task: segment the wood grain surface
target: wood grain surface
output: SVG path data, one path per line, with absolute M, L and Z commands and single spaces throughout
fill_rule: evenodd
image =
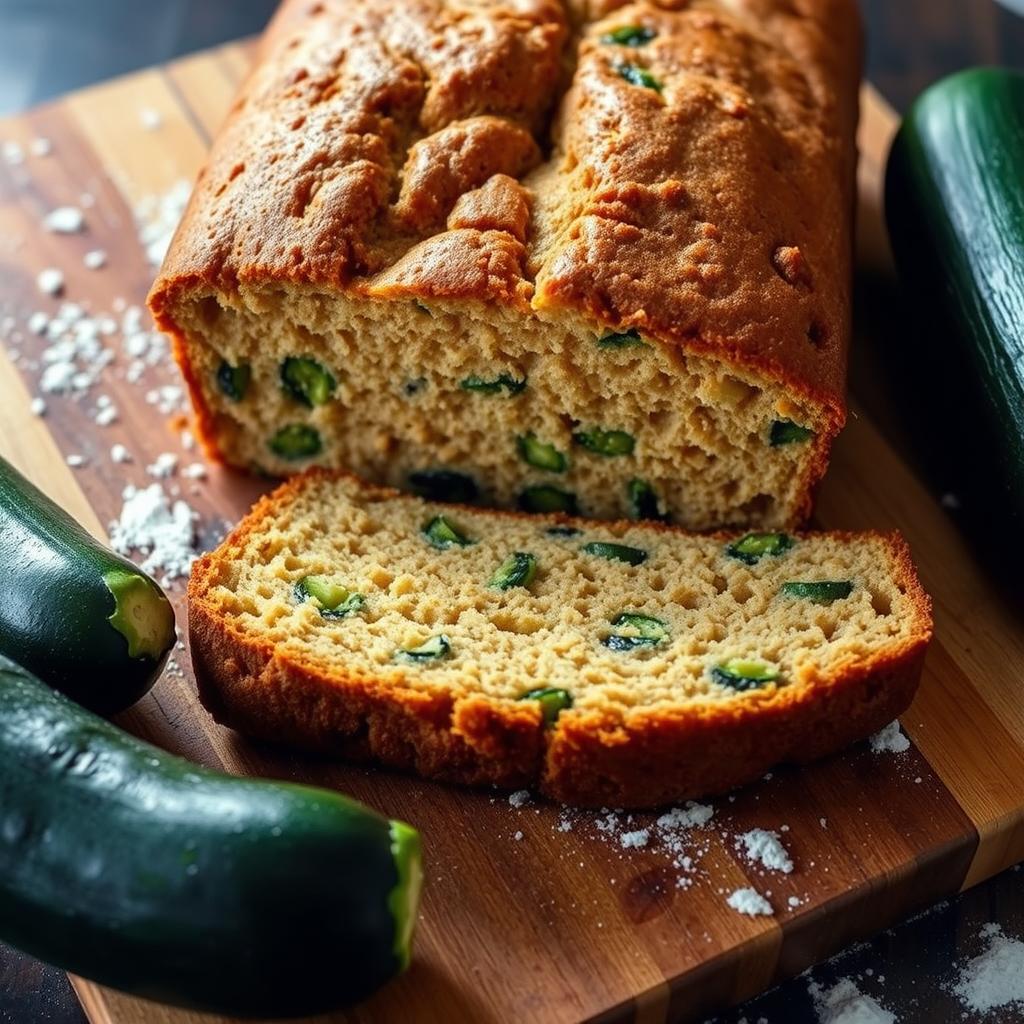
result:
M 830 528 L 900 527 L 907 535 L 936 606 L 937 633 L 919 698 L 903 721 L 914 747 L 898 757 L 874 755 L 863 745 L 808 768 L 778 770 L 762 782 L 717 801 L 712 827 L 699 832 L 700 866 L 689 888 L 679 888 L 658 845 L 630 851 L 602 839 L 593 814 L 576 814 L 570 831 L 560 831 L 561 809 L 535 802 L 515 811 L 503 797 L 299 757 L 245 741 L 213 724 L 197 702 L 185 650 L 152 694 L 120 720 L 131 731 L 186 756 L 233 772 L 305 780 L 340 789 L 422 830 L 428 868 L 414 962 L 408 973 L 358 1009 L 326 1018 L 332 1022 L 636 1021 L 645 1024 L 694 1020 L 752 995 L 857 939 L 1024 858 L 1024 707 L 1009 684 L 1024 676 L 1024 631 L 985 583 L 944 514 L 865 416 L 856 414 L 839 442 L 816 518 Z M 0 170 L 0 312 L 21 324 L 33 310 L 57 306 L 37 293 L 34 276 L 46 265 L 65 268 L 68 298 L 107 311 L 119 299 L 141 302 L 152 275 L 137 244 L 131 206 L 194 174 L 249 62 L 250 49 L 236 44 L 89 90 L 3 124 L 3 137 L 24 142 L 41 135 L 53 140 L 54 155 Z M 17 365 L 0 355 L 0 450 L 97 533 L 119 513 L 124 483 L 148 483 L 144 468 L 159 452 L 178 449 L 180 429 L 144 400 L 147 388 L 176 380 L 173 366 L 157 366 L 139 386 L 127 383 L 116 360 L 99 387 L 120 409 L 119 422 L 103 429 L 94 423 L 92 400 L 53 399 L 43 420 L 28 411 L 38 376 L 38 338 L 20 340 Z M 879 179 L 894 117 L 874 94 L 866 91 L 861 179 L 863 260 L 875 270 L 887 265 L 878 213 Z M 263 485 L 215 467 L 200 485 L 178 481 L 200 516 L 199 539 L 208 545 L 243 513 Z M 93 1024 L 224 1024 L 219 1019 L 156 1006 L 75 981 Z M 752 827 L 781 829 L 797 868 L 789 875 L 757 871 L 736 851 L 735 836 Z M 84 190 L 95 197 L 85 235 L 59 238 L 39 230 L 45 211 L 78 199 Z M 771 893 L 775 917 L 745 918 L 725 905 L 728 892 L 749 885 Z M 80 257 L 97 246 L 110 254 L 104 271 L 84 270 Z M 163 127 L 146 132 L 133 112 L 143 106 L 161 111 Z M 106 455 L 116 441 L 132 450 L 134 463 L 114 466 Z M 88 463 L 73 472 L 63 461 L 67 453 L 83 454 Z M 182 587 L 172 590 L 183 625 Z M 631 829 L 650 824 L 650 816 L 637 815 Z

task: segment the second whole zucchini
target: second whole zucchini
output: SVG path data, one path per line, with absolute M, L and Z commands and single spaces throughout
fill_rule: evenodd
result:
M 337 1009 L 362 999 L 405 967 L 409 957 L 421 876 L 418 832 L 403 823 L 389 820 L 333 791 L 224 775 L 184 761 L 133 737 L 54 692 L 9 660 L 0 656 L 0 940 L 88 979 L 146 998 L 230 1015 L 291 1016 Z
M 0 653 L 7 654 L 47 683 L 99 714 L 109 715 L 127 708 L 147 692 L 161 672 L 175 639 L 173 608 L 157 584 L 133 563 L 103 546 L 5 460 L 0 459 Z
M 893 145 L 887 171 L 886 213 L 894 255 L 910 301 L 911 322 L 891 357 L 903 361 L 902 384 L 913 418 L 923 427 L 920 445 L 942 487 L 958 491 L 969 518 L 981 526 L 977 536 L 1004 536 L 992 526 L 999 518 L 1012 528 L 1024 522 L 1024 74 L 992 67 L 961 72 L 932 86 L 914 102 Z M 1020 559 L 1010 559 L 1019 570 Z

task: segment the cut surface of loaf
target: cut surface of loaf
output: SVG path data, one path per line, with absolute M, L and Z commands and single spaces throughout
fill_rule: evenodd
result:
M 879 729 L 907 708 L 914 694 L 931 629 L 930 606 L 899 536 L 870 533 L 695 535 L 658 525 L 527 516 L 431 503 L 318 470 L 292 479 L 259 503 L 220 548 L 195 564 L 189 591 L 190 642 L 202 700 L 218 720 L 249 735 L 377 762 L 449 781 L 532 787 L 569 804 L 641 808 L 715 792 L 752 780 L 776 762 L 814 759 Z
M 173 336 L 208 448 L 231 464 L 284 475 L 312 464 L 347 468 L 363 477 L 437 497 L 613 518 L 670 516 L 685 527 L 790 526 L 804 518 L 845 411 L 859 28 L 854 0 L 691 0 L 685 3 L 561 3 L 556 0 L 455 4 L 442 0 L 288 0 L 265 39 L 262 56 L 217 141 L 149 301 L 158 323 Z

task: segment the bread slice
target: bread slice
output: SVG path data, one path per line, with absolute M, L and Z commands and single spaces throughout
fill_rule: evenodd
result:
M 234 465 L 283 476 L 316 463 L 441 499 L 563 510 L 604 518 L 664 515 L 689 528 L 794 526 L 810 512 L 811 496 L 845 416 L 859 37 L 855 0 L 691 0 L 681 4 L 582 2 L 543 0 L 452 5 L 433 0 L 289 0 L 264 43 L 261 58 L 221 133 L 149 301 L 159 325 L 172 335 L 209 450 Z
M 905 544 L 897 534 L 693 535 L 665 526 L 522 515 L 435 504 L 320 470 L 296 477 L 262 500 L 219 548 L 196 563 L 189 588 L 190 642 L 203 702 L 219 721 L 250 735 L 466 783 L 532 788 L 573 805 L 645 807 L 721 791 L 757 777 L 776 762 L 812 760 L 878 730 L 906 709 L 913 697 L 931 631 L 930 604 L 917 579 Z

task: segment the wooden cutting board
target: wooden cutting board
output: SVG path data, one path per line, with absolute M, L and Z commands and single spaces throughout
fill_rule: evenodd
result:
M 657 843 L 631 850 L 597 828 L 594 814 L 576 814 L 563 832 L 559 808 L 533 803 L 514 809 L 503 796 L 459 790 L 396 775 L 303 759 L 249 743 L 214 725 L 196 701 L 187 653 L 122 725 L 167 748 L 228 771 L 306 780 L 335 787 L 422 829 L 428 868 L 414 964 L 407 974 L 360 1008 L 328 1018 L 333 1022 L 591 1021 L 649 1024 L 696 1019 L 751 995 L 937 899 L 974 884 L 1024 857 L 1024 632 L 980 574 L 946 516 L 864 415 L 858 415 L 839 441 L 817 516 L 827 528 L 900 527 L 908 537 L 935 605 L 937 631 L 919 697 L 902 722 L 914 745 L 901 755 L 879 755 L 862 746 L 809 768 L 778 770 L 763 782 L 715 802 L 715 818 L 688 846 L 699 863 L 687 880 Z M 109 311 L 117 298 L 140 304 L 151 279 L 132 221 L 132 204 L 194 175 L 250 61 L 251 47 L 238 43 L 79 93 L 0 125 L 0 142 L 52 139 L 52 154 L 0 166 L 0 327 L 22 337 L 18 365 L 0 354 L 0 450 L 99 535 L 120 510 L 123 485 L 148 482 L 144 468 L 160 451 L 178 451 L 178 429 L 144 399 L 147 389 L 177 379 L 170 364 L 149 371 L 142 386 L 125 383 L 121 355 L 87 399 L 50 398 L 44 419 L 29 412 L 39 371 L 31 363 L 44 344 L 23 327 L 29 313 L 57 305 L 37 292 L 35 277 L 44 266 L 65 269 L 68 299 Z M 878 210 L 880 174 L 895 117 L 868 89 L 862 136 L 863 248 L 876 270 L 886 264 Z M 261 485 L 214 468 L 205 482 L 176 481 L 199 513 L 203 538 L 242 515 Z M 143 1003 L 78 980 L 75 984 L 93 1024 L 183 1024 L 219 1020 Z M 749 828 L 782 830 L 796 867 L 790 875 L 755 870 L 737 851 L 735 837 Z M 80 201 L 84 192 L 93 196 L 86 234 L 58 238 L 39 227 L 46 210 Z M 771 893 L 775 917 L 745 918 L 725 905 L 727 894 L 748 884 Z M 121 412 L 118 422 L 105 428 L 94 423 L 95 397 L 109 394 Z M 87 271 L 81 255 L 96 247 L 108 251 L 108 267 Z M 115 466 L 106 455 L 114 442 L 125 443 L 135 461 Z M 157 112 L 163 124 L 152 131 L 142 126 L 141 108 Z M 86 455 L 88 464 L 72 471 L 63 461 L 68 452 Z M 186 620 L 180 582 L 172 588 L 182 627 Z M 651 823 L 639 815 L 630 829 Z

